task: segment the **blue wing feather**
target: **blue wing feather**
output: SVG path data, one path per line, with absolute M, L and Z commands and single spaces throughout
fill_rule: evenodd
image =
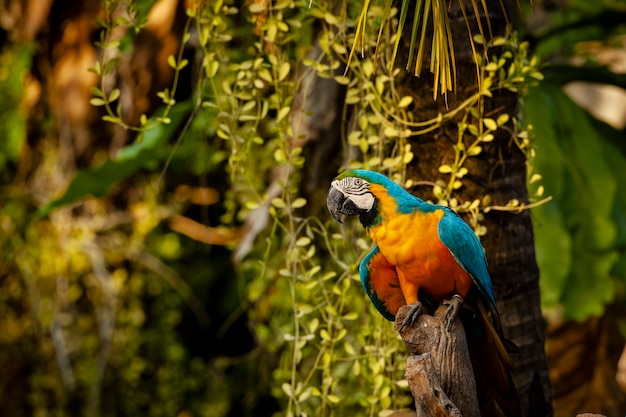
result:
M 450 251 L 465 271 L 470 274 L 480 291 L 487 299 L 494 309 L 496 309 L 496 302 L 490 277 L 488 271 L 486 258 L 483 247 L 477 237 L 467 223 L 446 207 L 445 214 L 441 219 L 438 226 L 438 231 L 440 240 Z

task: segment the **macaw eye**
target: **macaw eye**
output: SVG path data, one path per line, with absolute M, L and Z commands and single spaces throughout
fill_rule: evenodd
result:
M 359 186 L 361 185 L 361 181 L 360 179 L 356 179 L 354 182 L 354 185 Z

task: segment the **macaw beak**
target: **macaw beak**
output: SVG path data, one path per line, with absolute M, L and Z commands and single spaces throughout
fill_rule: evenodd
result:
M 327 207 L 330 213 L 339 223 L 343 223 L 340 214 L 345 214 L 342 210 L 344 204 L 346 199 L 342 192 L 337 189 L 332 185 L 331 186 L 328 193 L 327 200 Z
M 334 184 L 331 184 L 327 199 L 327 206 L 329 211 L 334 218 L 341 223 L 344 223 L 341 219 L 340 215 L 351 216 L 356 215 L 360 215 L 365 212 L 354 204 L 354 203 L 350 198 L 345 196 L 340 190 L 336 188 Z

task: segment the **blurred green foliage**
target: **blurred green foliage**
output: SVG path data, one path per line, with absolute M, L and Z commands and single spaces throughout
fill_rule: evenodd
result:
M 605 125 L 603 129 L 559 88 L 547 84 L 531 90 L 524 101 L 526 119 L 537 133 L 537 155 L 534 162 L 543 179 L 540 183 L 555 200 L 534 209 L 536 224 L 537 258 L 542 272 L 541 289 L 544 307 L 549 310 L 561 305 L 564 318 L 581 320 L 602 314 L 605 306 L 616 296 L 616 281 L 626 279 L 622 265 L 625 257 L 626 217 L 625 205 L 626 157 L 604 134 L 612 129 Z
M 141 170 L 147 170 L 152 171 L 162 169 L 163 164 L 169 157 L 170 153 L 167 148 L 167 144 L 179 129 L 191 111 L 192 103 L 188 101 L 181 103 L 174 107 L 170 113 L 170 121 L 166 124 L 157 124 L 153 127 L 141 133 L 134 143 L 123 148 L 115 158 L 106 161 L 97 167 L 80 171 L 74 177 L 63 194 L 58 198 L 42 206 L 38 212 L 38 216 L 47 216 L 51 211 L 69 204 L 87 196 L 91 196 L 99 198 L 107 195 L 114 186 Z
M 206 361 L 200 356 L 192 357 L 179 333 L 186 300 L 158 269 L 167 267 L 150 253 L 163 245 L 160 236 L 153 234 L 160 221 L 158 217 L 159 206 L 150 192 L 137 192 L 129 202 L 128 212 L 109 213 L 102 202 L 92 199 L 84 202 L 82 221 L 76 221 L 68 211 L 55 213 L 51 219 L 21 225 L 10 210 L 3 210 L 3 223 L 22 229 L 24 234 L 14 233 L 2 244 L 6 249 L 3 288 L 14 290 L 3 292 L 3 335 L 1 360 L 32 367 L 31 371 L 12 376 L 16 378 L 30 375 L 25 392 L 29 393 L 25 404 L 35 415 L 58 414 L 108 415 L 138 413 L 153 415 L 171 415 L 179 413 L 182 403 L 200 411 L 208 405 L 190 403 L 187 399 L 201 396 L 207 383 Z M 130 216 L 115 226 L 110 223 L 116 216 Z M 139 188 L 149 189 L 156 185 L 145 181 Z M 4 399 L 8 407 L 19 399 Z
M 0 142 L 0 172 L 6 173 L 7 164 L 16 162 L 19 157 L 21 147 L 26 137 L 26 109 L 20 104 L 24 96 L 24 85 L 31 63 L 33 52 L 32 46 L 25 45 L 18 47 L 5 47 L 0 50 L 0 94 L 3 98 L 0 104 L 0 137 L 4 138 Z M 10 178 L 2 177 L 3 181 L 8 181 Z
M 171 416 L 189 414 L 209 416 L 249 414 L 267 388 L 246 404 L 243 398 L 250 398 L 247 380 L 262 380 L 261 372 L 246 359 L 229 364 L 230 358 L 249 354 L 253 342 L 244 320 L 237 320 L 218 338 L 216 334 L 220 325 L 242 301 L 235 275 L 225 248 L 212 248 L 170 231 L 166 221 L 175 214 L 188 214 L 217 224 L 221 210 L 200 208 L 177 198 L 169 183 L 196 178 L 199 186 L 225 188 L 220 175 L 226 155 L 206 136 L 213 131 L 214 112 L 209 109 L 187 126 L 185 139 L 174 156 L 168 144 L 175 142 L 193 107 L 190 100 L 180 102 L 169 114 L 169 123 L 154 123 L 113 158 L 102 163 L 102 155 L 97 154 L 91 166 L 74 174 L 73 164 L 62 163 L 73 158 L 71 147 L 62 145 L 56 116 L 38 96 L 37 87 L 48 84 L 31 65 L 44 60 L 42 47 L 6 43 L 0 56 L 0 88 L 3 98 L 0 109 L 2 191 L 0 197 L 0 364 L 4 375 L 0 384 L 0 414 L 17 416 L 78 415 L 132 415 Z M 167 177 L 160 179 L 165 162 L 169 161 Z
M 572 81 L 582 81 L 626 87 L 623 74 L 617 74 L 605 64 L 597 61 L 601 52 L 623 47 L 625 29 L 622 18 L 626 5 L 622 2 L 597 2 L 573 1 L 566 9 L 553 11 L 532 36 L 537 36 L 535 51 L 547 64 L 543 71 L 546 78 L 523 98 L 524 122 L 531 126 L 535 136 L 536 157 L 533 163 L 542 180 L 531 185 L 532 190 L 543 189 L 553 200 L 532 210 L 535 226 L 537 259 L 541 272 L 542 308 L 558 320 L 584 320 L 592 316 L 601 316 L 609 303 L 623 300 L 626 276 L 626 197 L 624 185 L 626 180 L 626 145 L 623 132 L 597 120 L 565 94 L 563 86 Z
M 526 90 L 541 77 L 527 44 L 512 38 L 496 40 L 504 52 L 492 62 L 482 61 L 483 90 L 463 106 L 435 120 L 415 121 L 408 108 L 412 101 L 396 93 L 393 74 L 387 71 L 391 50 L 380 53 L 380 69 L 373 66 L 376 37 L 384 10 L 371 7 L 365 57 L 352 63 L 345 77 L 343 72 L 359 7 L 353 1 L 337 9 L 335 2 L 315 2 L 307 6 L 288 0 L 273 2 L 270 14 L 261 1 L 244 5 L 218 0 L 188 11 L 183 47 L 167 61 L 182 84 L 182 71 L 194 65 L 190 97 L 175 98 L 175 84 L 157 94 L 162 106 L 155 114 L 143 115 L 138 126 L 124 126 L 119 105 L 120 90 L 108 88 L 121 58 L 103 55 L 91 70 L 100 78 L 91 103 L 103 110 L 105 120 L 139 133 L 114 158 L 94 158 L 91 166 L 76 172 L 55 162 L 68 158 L 49 109 L 27 142 L 28 115 L 23 111 L 25 78 L 29 76 L 36 47 L 5 47 L 0 56 L 0 128 L 0 167 L 3 184 L 0 201 L 0 363 L 7 372 L 0 385 L 0 412 L 11 410 L 12 415 L 136 415 L 261 416 L 277 412 L 283 415 L 383 415 L 412 403 L 404 376 L 405 350 L 394 329 L 374 309 L 362 292 L 357 270 L 359 260 L 370 247 L 359 224 L 336 225 L 325 215 L 323 195 L 327 178 L 306 178 L 306 148 L 289 119 L 299 110 L 296 95 L 308 76 L 334 80 L 346 90 L 343 115 L 350 115 L 351 133 L 341 138 L 343 159 L 332 164 L 378 169 L 409 187 L 403 171 L 413 158 L 408 137 L 430 131 L 462 110 L 466 117 L 458 129 L 476 139 L 473 151 L 459 151 L 457 163 L 439 167 L 451 180 L 432 186 L 439 201 L 472 214 L 476 231 L 481 235 L 480 213 L 488 203 L 456 201 L 455 195 L 467 173 L 462 161 L 480 154 L 480 142 L 493 140 L 493 131 L 502 128 L 514 115 L 494 119 L 484 116 L 479 103 L 498 88 Z M 542 294 L 546 308 L 562 307 L 567 318 L 582 319 L 598 313 L 614 298 L 618 280 L 626 275 L 625 167 L 623 150 L 555 86 L 530 89 L 524 100 L 526 122 L 535 128 L 535 150 L 525 131 L 514 131 L 544 181 L 532 183 L 538 197 L 540 185 L 554 200 L 535 209 L 538 259 L 542 270 Z M 205 224 L 242 231 L 247 218 L 267 222 L 238 266 L 230 261 L 232 247 L 209 246 L 174 232 L 167 223 L 180 214 Z M 125 3 L 133 18 L 102 21 L 100 44 L 131 55 L 134 33 L 111 45 L 112 29 L 142 30 L 153 2 L 106 2 L 109 13 Z M 218 191 L 221 200 L 215 206 L 199 206 L 176 197 L 175 185 L 187 182 Z M 192 43 L 198 63 L 183 57 L 182 51 Z M 319 33 L 319 55 L 305 57 Z M 29 150 L 38 157 L 36 166 L 25 165 Z M 322 191 L 305 192 L 307 182 L 316 183 Z

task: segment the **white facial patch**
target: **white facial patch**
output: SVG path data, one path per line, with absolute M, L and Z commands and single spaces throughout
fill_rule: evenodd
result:
M 372 194 L 368 192 L 367 194 L 359 195 L 353 195 L 349 197 L 354 203 L 356 206 L 360 208 L 368 211 L 373 207 L 375 199 L 373 195 Z
M 373 207 L 375 201 L 375 197 L 369 190 L 369 183 L 361 178 L 351 177 L 347 177 L 340 180 L 336 180 L 331 183 L 333 187 L 342 193 L 345 197 L 349 199 L 360 209 L 368 211 Z

